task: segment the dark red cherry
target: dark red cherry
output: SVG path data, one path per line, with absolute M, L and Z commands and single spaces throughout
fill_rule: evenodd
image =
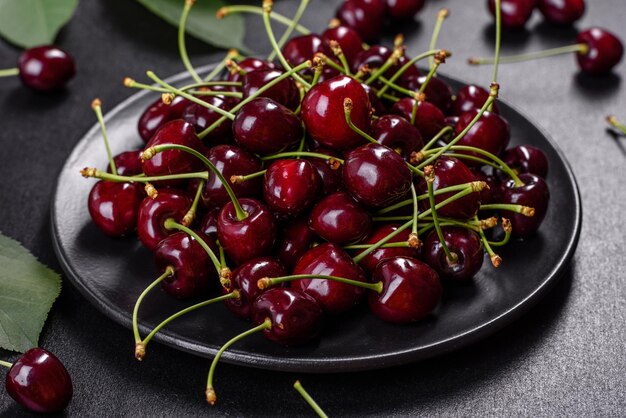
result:
M 548 167 L 549 163 L 545 153 L 538 148 L 528 145 L 520 145 L 507 149 L 503 154 L 502 159 L 506 164 L 518 173 L 529 173 L 534 174 L 545 179 L 548 173 Z M 499 174 L 504 174 L 504 172 L 499 172 Z
M 341 245 L 345 245 L 360 241 L 366 237 L 370 232 L 372 220 L 367 210 L 357 203 L 350 195 L 345 192 L 337 192 L 327 196 L 318 202 L 313 208 L 310 215 L 309 225 L 319 236 L 328 241 Z
M 137 175 L 143 173 L 142 161 L 140 156 L 141 154 L 141 150 L 134 151 L 126 151 L 114 156 L 114 163 L 116 167 L 117 174 L 123 176 L 132 176 Z M 111 172 L 110 170 L 110 166 L 107 167 L 107 172 Z
M 355 73 L 360 70 L 363 66 L 367 66 L 370 70 L 374 70 L 385 64 L 392 54 L 392 49 L 382 45 L 374 45 L 369 48 L 359 53 L 351 63 L 351 67 Z M 420 73 L 416 66 L 412 65 L 394 82 L 397 84 L 404 87 L 408 87 L 411 79 L 414 79 L 420 76 Z M 405 56 L 401 56 L 396 64 L 392 65 L 384 74 L 385 77 L 390 78 L 403 66 L 404 66 L 409 59 Z
M 311 247 L 316 236 L 309 227 L 307 218 L 300 218 L 284 224 L 281 230 L 276 247 L 276 256 L 291 272 L 299 260 Z
M 330 243 L 323 243 L 311 249 L 301 257 L 294 270 L 293 275 L 310 274 L 340 277 L 363 282 L 368 281 L 362 269 L 356 265 L 350 256 L 337 245 Z M 313 297 L 320 305 L 324 311 L 335 314 L 344 312 L 352 308 L 360 302 L 364 293 L 363 288 L 327 279 L 300 279 L 291 282 L 291 287 L 300 290 Z
M 328 45 L 330 45 L 330 41 L 334 41 L 338 42 L 346 58 L 349 63 L 353 61 L 357 54 L 363 50 L 363 41 L 359 34 L 348 26 L 340 25 L 338 26 L 329 28 L 324 31 L 321 36 L 322 40 Z
M 268 168 L 264 176 L 263 189 L 263 194 L 264 200 L 271 210 L 279 214 L 289 216 L 296 216 L 311 205 L 318 197 L 321 184 L 321 180 L 316 170 L 309 161 L 301 159 L 285 159 L 273 162 Z
M 439 131 L 445 127 L 445 116 L 441 110 L 430 102 L 422 102 L 417 109 L 414 124 L 421 134 L 424 140 L 431 140 Z M 394 104 L 391 112 L 401 116 L 410 121 L 415 100 L 411 98 L 403 98 Z
M 255 155 L 235 146 L 221 145 L 210 148 L 207 157 L 222 174 L 228 182 L 232 176 L 252 174 L 262 170 L 262 163 Z M 222 184 L 221 180 L 212 172 L 210 172 L 203 195 L 203 198 L 213 207 L 221 207 L 231 200 L 229 196 Z M 260 196 L 262 188 L 262 178 L 258 177 L 239 183 L 229 184 L 237 197 L 256 197 Z
M 248 216 L 244 219 L 239 220 L 232 202 L 225 204 L 219 213 L 217 229 L 219 242 L 223 247 L 225 252 L 234 263 L 238 265 L 252 259 L 270 254 L 275 242 L 277 233 L 276 222 L 270 210 L 261 202 L 251 198 L 241 198 L 239 203 Z
M 336 18 L 344 25 L 356 31 L 365 42 L 375 42 L 381 35 L 386 14 L 386 5 L 385 0 L 347 0 L 342 3 L 336 13 Z
M 306 158 L 316 170 L 321 180 L 321 195 L 327 195 L 343 189 L 342 176 L 342 166 L 337 167 L 329 162 L 329 160 L 313 157 L 309 158 Z M 327 148 L 321 147 L 314 149 L 316 153 L 337 157 L 339 157 L 338 153 Z
M 181 118 L 193 126 L 195 132 L 200 133 L 222 117 L 222 115 L 215 111 L 197 103 L 191 103 L 182 114 Z M 232 123 L 230 119 L 227 119 L 218 126 L 202 139 L 207 146 L 231 143 L 232 137 Z M 202 100 L 214 106 L 227 111 L 232 107 L 232 103 L 222 96 L 201 96 Z
M 237 66 L 245 73 L 258 70 L 272 70 L 277 68 L 273 63 L 267 61 L 252 57 L 248 57 L 237 63 Z M 236 70 L 229 72 L 227 77 L 227 81 L 238 82 L 242 82 L 244 76 Z
M 323 40 L 318 34 L 309 34 L 297 36 L 289 40 L 284 46 L 282 50 L 283 55 L 287 61 L 292 67 L 300 64 L 308 60 L 313 60 L 315 54 L 320 52 L 331 58 L 334 57 L 333 53 L 329 46 Z M 311 69 L 307 70 L 307 71 L 312 73 Z
M 50 91 L 62 88 L 67 82 L 73 78 L 76 72 L 75 63 L 73 57 L 67 52 L 55 46 L 50 45 L 28 48 L 20 55 L 18 63 L 19 76 L 23 84 L 30 88 L 40 91 Z
M 524 27 L 530 18 L 537 2 L 537 0 L 501 0 L 501 11 L 502 25 L 507 28 L 514 29 L 520 29 Z M 487 0 L 488 7 L 492 15 L 495 17 L 496 7 L 496 0 Z
M 147 143 L 161 126 L 170 121 L 176 119 L 180 119 L 186 109 L 192 102 L 189 101 L 181 96 L 176 96 L 170 104 L 168 105 L 163 102 L 161 98 L 157 99 L 149 106 L 148 106 L 140 117 L 138 123 L 138 132 L 142 139 Z
M 165 221 L 170 218 L 180 222 L 191 206 L 191 201 L 187 195 L 183 192 L 172 189 L 161 189 L 158 193 L 157 197 L 153 199 L 149 197 L 144 198 L 140 205 L 137 217 L 137 230 L 139 239 L 149 250 L 154 251 L 161 240 L 170 235 L 172 231 L 167 230 L 164 225 Z
M 480 86 L 474 85 L 466 85 L 460 88 L 452 105 L 451 114 L 457 116 L 475 109 L 480 109 L 487 100 L 489 96 L 489 92 Z M 491 111 L 493 113 L 499 113 L 498 106 L 494 104 Z
M 494 112 L 485 111 L 478 121 L 472 127 L 456 144 L 462 146 L 470 146 L 482 149 L 496 155 L 502 153 L 508 144 L 510 139 L 510 125 L 504 118 Z M 471 122 L 479 112 L 478 110 L 472 110 L 461 115 L 455 129 L 456 134 L 459 135 Z M 460 151 L 460 153 L 474 156 L 485 159 L 485 157 L 478 153 L 470 151 Z M 465 164 L 473 166 L 480 166 L 480 163 L 467 160 Z
M 355 126 L 366 132 L 370 131 L 370 118 L 371 106 L 367 94 L 359 82 L 348 76 L 341 75 L 315 85 L 308 91 L 302 102 L 301 116 L 309 135 L 321 144 L 336 149 L 347 149 L 352 148 L 364 142 L 364 139 L 350 128 L 346 121 L 344 111 L 344 99 L 351 98 L 353 105 L 351 120 Z
M 426 101 L 432 103 L 442 111 L 446 115 L 450 113 L 453 101 L 453 90 L 447 83 L 440 78 L 436 77 L 432 77 L 426 87 L 424 93 L 426 97 Z M 428 76 L 420 76 L 418 77 L 411 77 L 408 82 L 408 88 L 411 90 L 418 91 Z
M 570 25 L 581 18 L 584 14 L 585 10 L 585 0 L 538 0 L 538 8 L 548 22 L 559 25 Z
M 516 187 L 512 178 L 503 184 L 500 197 L 501 203 L 518 204 L 534 208 L 535 211 L 534 216 L 529 217 L 524 215 L 508 211 L 502 211 L 502 216 L 510 220 L 512 227 L 512 235 L 518 237 L 527 237 L 536 232 L 544 218 L 548 208 L 549 198 L 549 190 L 545 180 L 538 176 L 528 173 L 523 173 L 518 176 L 523 183 L 524 181 L 524 186 Z
M 219 212 L 219 208 L 213 208 L 206 213 L 202 218 L 199 224 L 198 231 L 201 232 L 207 236 L 213 241 L 217 241 L 217 223 Z
M 434 269 L 442 277 L 460 281 L 465 281 L 473 278 L 482 266 L 484 258 L 484 252 L 481 240 L 477 233 L 465 228 L 444 226 L 441 229 L 446 244 L 451 252 L 457 256 L 457 261 L 453 263 L 448 261 L 440 240 L 435 230 L 430 232 L 425 241 L 422 250 L 424 261 Z
M 310 296 L 296 289 L 282 288 L 271 288 L 259 295 L 253 303 L 252 312 L 252 320 L 255 325 L 259 325 L 269 318 L 273 327 L 263 330 L 263 335 L 270 340 L 285 345 L 299 345 L 315 339 L 321 331 L 323 312 L 316 300 Z
M 375 208 L 380 208 L 388 206 L 396 202 L 406 195 L 410 189 L 412 180 L 412 175 L 403 158 L 397 153 L 384 145 L 369 143 L 353 150 L 347 154 L 343 166 L 343 181 L 346 188 L 355 199 L 364 205 Z
M 475 169 L 470 169 L 474 175 L 476 181 L 484 181 L 488 187 L 484 187 L 480 192 L 480 200 L 481 204 L 485 204 L 496 203 L 498 200 L 498 195 L 500 186 L 498 178 L 494 175 L 485 173 L 478 168 L 473 168 Z M 504 176 L 503 172 L 500 174 Z
M 387 322 L 398 323 L 409 323 L 419 321 L 434 311 L 441 299 L 442 293 L 442 287 L 437 273 L 425 263 L 410 257 L 395 257 L 383 261 L 377 266 L 372 276 L 372 282 L 382 282 L 383 288 L 382 293 L 370 292 L 368 301 L 371 312 L 377 317 Z
M 411 153 L 419 151 L 424 145 L 421 135 L 417 128 L 404 118 L 396 115 L 385 115 L 373 121 L 372 128 L 372 137 L 381 144 L 388 147 L 396 152 L 407 161 L 411 158 Z
M 150 159 L 143 161 L 143 172 L 148 176 L 158 176 L 187 173 L 201 170 L 205 167 L 198 158 L 184 151 L 172 149 L 157 153 Z M 167 123 L 160 128 L 146 145 L 146 149 L 157 145 L 172 144 L 184 145 L 204 154 L 206 150 L 202 142 L 197 136 L 192 125 L 180 119 L 176 119 Z M 166 182 L 159 182 L 159 184 L 168 186 L 180 184 L 185 180 L 169 180 Z
M 403 248 L 379 248 L 371 252 L 358 263 L 367 273 L 372 274 L 378 264 L 382 261 L 390 258 L 403 256 L 417 258 L 418 256 L 418 250 L 407 246 Z M 375 244 L 399 228 L 400 224 L 387 224 L 380 226 L 371 233 L 363 242 L 363 244 Z M 401 242 L 407 242 L 409 238 L 410 230 L 407 230 L 393 237 L 388 243 Z M 363 252 L 365 250 L 360 250 L 357 255 Z
M 270 88 L 261 94 L 261 97 L 267 97 L 279 103 L 293 111 L 300 105 L 300 92 L 294 80 L 290 76 Z M 279 70 L 258 70 L 249 72 L 243 77 L 242 85 L 243 99 L 250 97 L 269 82 L 281 76 L 283 72 Z
M 217 283 L 217 273 L 207 253 L 194 238 L 183 232 L 175 232 L 162 240 L 157 246 L 154 253 L 155 261 L 159 274 L 163 273 L 168 266 L 172 267 L 174 271 L 172 276 L 165 278 L 161 283 L 162 288 L 170 295 L 176 298 L 183 299 L 201 296 Z M 218 252 L 216 244 L 206 236 L 201 233 L 199 235 L 214 252 Z
M 577 37 L 576 42 L 588 45 L 588 50 L 585 54 L 580 52 L 576 54 L 579 66 L 585 72 L 594 75 L 604 74 L 609 72 L 621 61 L 624 50 L 623 45 L 619 38 L 612 33 L 604 29 L 598 28 L 591 28 L 580 33 Z
M 466 165 L 456 158 L 450 157 L 444 155 L 437 160 L 434 165 L 434 174 L 433 191 L 443 188 L 475 181 L 475 176 Z M 439 216 L 449 217 L 463 219 L 468 219 L 473 218 L 476 214 L 480 205 L 480 194 L 477 192 L 473 192 L 468 195 L 458 199 L 440 208 L 437 212 Z M 457 193 L 455 191 L 434 196 L 436 205 Z M 427 186 L 424 180 L 421 178 L 418 184 L 418 189 L 423 193 L 427 193 Z M 423 211 L 431 207 L 428 200 L 421 200 L 420 206 Z
M 375 115 L 380 116 L 384 115 L 388 113 L 388 111 L 385 105 L 381 99 L 377 96 L 376 91 L 370 86 L 363 83 L 361 85 L 367 94 L 370 101 L 371 106 L 372 110 Z
M 138 183 L 120 183 L 100 180 L 94 185 L 89 194 L 88 201 L 88 209 L 94 223 L 101 231 L 110 236 L 117 237 L 125 236 L 135 230 L 137 223 L 137 218 L 140 205 L 145 195 L 142 185 Z
M 401 21 L 405 20 L 409 20 L 413 19 L 418 12 L 422 9 L 425 3 L 425 0 L 386 0 L 387 8 L 387 15 L 393 19 Z
M 233 122 L 233 135 L 238 145 L 253 153 L 264 155 L 281 152 L 290 147 L 295 145 L 302 139 L 303 133 L 302 123 L 294 113 L 284 106 L 266 97 L 261 97 L 251 101 L 240 108 Z
M 225 303 L 229 310 L 241 318 L 250 318 L 253 304 L 255 300 L 263 291 L 258 287 L 257 282 L 261 279 L 268 277 L 271 278 L 284 276 L 288 274 L 282 265 L 275 259 L 271 257 L 263 257 L 251 260 L 239 266 L 232 272 L 231 283 L 232 289 L 237 289 L 240 293 L 240 297 L 236 299 L 227 299 Z
M 17 402 L 28 410 L 39 413 L 51 413 L 63 411 L 71 400 L 73 393 L 73 386 L 69 373 L 59 359 L 47 350 L 40 348 L 32 348 L 27 351 L 11 366 L 6 377 L 6 389 L 8 394 Z

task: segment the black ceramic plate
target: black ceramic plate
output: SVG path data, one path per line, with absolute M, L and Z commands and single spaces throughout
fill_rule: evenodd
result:
M 472 284 L 446 288 L 443 301 L 435 316 L 413 325 L 400 326 L 384 323 L 363 310 L 332 319 L 320 340 L 302 347 L 285 348 L 256 335 L 238 343 L 224 354 L 224 361 L 258 368 L 315 373 L 350 371 L 381 368 L 419 360 L 457 349 L 493 333 L 518 318 L 546 294 L 559 277 L 575 251 L 581 226 L 581 204 L 576 182 L 569 166 L 555 145 L 538 127 L 505 103 L 499 102 L 499 108 L 512 127 L 512 144 L 524 143 L 539 147 L 547 154 L 550 164 L 548 180 L 551 196 L 548 214 L 537 235 L 525 241 L 513 241 L 499 252 L 505 261 L 497 271 L 487 261 Z M 106 167 L 106 155 L 99 128 L 95 125 L 77 144 L 61 171 L 52 204 L 52 224 L 55 249 L 67 276 L 89 301 L 110 318 L 130 329 L 133 305 L 138 295 L 156 276 L 151 254 L 141 246 L 136 237 L 113 239 L 106 237 L 91 223 L 86 204 L 88 194 L 95 180 L 81 178 L 78 171 L 85 166 Z M 250 324 L 236 318 L 223 306 L 212 305 L 179 319 L 158 334 L 156 340 L 170 346 L 202 356 L 213 356 L 222 344 L 235 335 L 249 328 Z M 138 117 L 156 95 L 143 92 L 131 97 L 109 112 L 106 119 L 113 154 L 142 146 L 136 128 Z M 167 316 L 191 303 L 174 300 L 158 289 L 147 297 L 140 312 L 142 335 Z M 178 84 L 190 81 L 185 73 L 169 80 Z M 128 331 L 129 355 L 132 355 L 132 333 Z M 454 80 L 448 80 L 455 89 L 462 84 Z

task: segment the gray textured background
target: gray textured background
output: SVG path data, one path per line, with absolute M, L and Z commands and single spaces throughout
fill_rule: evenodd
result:
M 40 344 L 59 355 L 74 378 L 75 396 L 66 414 L 70 416 L 142 416 L 146 415 L 287 416 L 312 414 L 291 386 L 297 376 L 331 416 L 558 416 L 562 415 L 619 416 L 626 414 L 626 346 L 626 283 L 624 247 L 626 192 L 626 138 L 617 141 L 605 132 L 604 116 L 614 112 L 626 121 L 626 97 L 622 80 L 626 67 L 622 62 L 611 76 L 593 79 L 579 74 L 572 55 L 501 68 L 502 96 L 548 131 L 570 161 L 580 185 L 584 209 L 583 229 L 578 249 L 567 272 L 553 291 L 525 317 L 489 339 L 450 355 L 396 369 L 355 374 L 303 376 L 254 370 L 225 364 L 219 365 L 216 384 L 220 396 L 219 405 L 208 412 L 202 393 L 208 362 L 158 345 L 147 363 L 139 364 L 132 358 L 131 333 L 100 314 L 66 282 L 42 335 Z M 148 67 L 166 75 L 182 71 L 176 48 L 176 31 L 130 0 L 94 0 L 81 2 L 71 23 L 62 32 L 57 42 L 75 55 L 80 71 L 66 92 L 50 96 L 37 95 L 21 88 L 17 79 L 0 79 L 0 231 L 20 241 L 51 267 L 60 270 L 52 249 L 49 219 L 49 203 L 58 171 L 75 143 L 95 121 L 88 103 L 99 96 L 108 109 L 132 93 L 120 86 L 124 75 L 140 78 Z M 492 54 L 493 25 L 482 0 L 431 0 L 413 27 L 405 31 L 410 56 L 427 48 L 437 9 L 450 7 L 452 14 L 444 26 L 439 44 L 456 53 L 441 71 L 469 82 L 489 84 L 491 69 L 466 66 L 466 56 Z M 538 12 L 523 33 L 505 34 L 502 53 L 516 53 L 573 43 L 576 30 L 551 28 L 542 24 Z M 577 28 L 604 26 L 626 39 L 623 17 L 626 11 L 624 0 L 594 0 Z M 314 5 L 302 23 L 319 30 L 334 13 L 338 0 L 313 0 Z M 189 41 L 190 55 L 196 64 L 205 64 L 222 56 L 199 42 Z M 0 417 L 25 414 L 5 393 L 0 393 Z M 12 66 L 19 51 L 0 41 L 0 68 Z M 293 12 L 298 2 L 294 0 L 277 1 L 277 11 Z M 249 45 L 261 52 L 268 50 L 268 45 L 249 35 Z M 249 19 L 249 33 L 260 30 L 259 19 Z M 0 351 L 2 359 L 15 360 L 15 354 Z

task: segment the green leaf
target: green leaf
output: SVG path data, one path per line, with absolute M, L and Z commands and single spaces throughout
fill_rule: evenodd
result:
M 38 346 L 39 335 L 42 329 L 48 313 L 54 301 L 60 293 L 61 287 L 61 280 L 58 274 L 38 261 L 29 251 L 20 245 L 17 241 L 0 234 L 0 347 L 9 350 L 23 352 L 30 348 Z
M 186 28 L 187 33 L 209 44 L 223 48 L 235 48 L 245 53 L 250 52 L 243 43 L 245 32 L 245 25 L 244 18 L 239 15 L 231 15 L 219 21 L 216 17 L 216 12 L 226 4 L 221 0 L 197 0 L 188 17 Z M 184 0 L 137 0 L 145 7 L 174 26 L 178 27 L 184 4 Z
M 15 45 L 25 48 L 53 43 L 58 32 L 64 24 L 68 22 L 77 6 L 78 0 L 0 0 L 0 35 Z

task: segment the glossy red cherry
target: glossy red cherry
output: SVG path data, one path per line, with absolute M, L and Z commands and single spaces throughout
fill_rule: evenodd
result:
M 372 128 L 372 137 L 381 144 L 393 150 L 406 160 L 410 159 L 412 153 L 420 150 L 424 145 L 422 137 L 418 129 L 403 117 L 396 115 L 385 115 L 373 121 Z
M 356 31 L 365 42 L 374 42 L 379 38 L 382 32 L 384 20 L 386 13 L 386 5 L 385 0 L 347 0 L 342 3 L 336 13 L 336 17 L 344 25 Z
M 291 66 L 296 66 L 308 60 L 313 60 L 315 54 L 321 52 L 330 58 L 334 57 L 333 53 L 328 44 L 324 42 L 320 36 L 316 34 L 308 34 L 294 37 L 287 42 L 282 49 L 283 56 Z M 312 73 L 311 68 L 306 71 Z
M 287 77 L 276 84 L 261 94 L 261 97 L 265 97 L 269 98 L 293 111 L 300 105 L 300 92 L 295 82 L 291 77 Z M 246 73 L 242 82 L 243 99 L 247 98 L 253 95 L 262 87 L 271 81 L 281 76 L 283 72 L 279 70 L 257 70 Z
M 94 223 L 101 231 L 110 236 L 115 237 L 119 237 L 124 236 L 134 231 L 137 225 L 137 218 L 140 205 L 145 195 L 142 185 L 138 183 L 120 183 L 100 180 L 94 185 L 89 194 L 88 201 L 88 209 L 91 217 Z
M 424 91 L 426 97 L 426 101 L 432 103 L 442 111 L 446 115 L 450 113 L 453 101 L 453 90 L 447 83 L 440 78 L 436 77 L 432 77 L 428 83 Z M 418 91 L 428 76 L 420 76 L 418 77 L 411 77 L 408 82 L 408 88 L 415 91 Z
M 372 282 L 382 282 L 383 288 L 382 293 L 370 292 L 368 301 L 371 312 L 377 317 L 387 322 L 398 323 L 409 323 L 418 321 L 433 312 L 441 299 L 442 293 L 442 287 L 437 273 L 426 264 L 416 259 L 408 257 L 395 257 L 382 261 L 376 268 L 372 276 Z
M 458 145 L 475 147 L 489 152 L 495 155 L 501 154 L 509 143 L 510 137 L 510 124 L 502 117 L 494 112 L 485 111 L 480 118 L 465 135 L 455 144 Z M 478 110 L 472 110 L 461 115 L 456 125 L 455 130 L 457 136 L 469 125 L 479 112 Z M 470 151 L 460 151 L 460 153 L 470 155 L 484 159 L 485 157 L 478 153 Z M 480 166 L 480 163 L 467 160 L 465 164 L 473 166 Z
M 243 78 L 244 74 L 246 73 L 258 70 L 272 70 L 277 68 L 273 63 L 267 61 L 252 57 L 246 57 L 241 61 L 237 63 L 238 68 L 244 73 L 243 75 L 237 70 L 229 72 L 227 77 L 227 81 L 238 82 L 242 82 Z
M 167 219 L 172 218 L 177 221 L 181 221 L 191 206 L 191 201 L 184 192 L 173 190 L 175 189 L 161 189 L 155 199 L 147 197 L 141 202 L 137 218 L 137 230 L 139 239 L 149 250 L 154 251 L 161 240 L 173 233 L 165 228 L 164 224 Z
M 598 28 L 591 28 L 579 33 L 575 42 L 586 44 L 589 50 L 585 53 L 580 52 L 576 54 L 579 65 L 583 71 L 589 74 L 596 75 L 604 74 L 609 72 L 621 61 L 624 50 L 623 45 L 619 38 L 612 33 L 604 29 Z
M 34 412 L 43 413 L 59 412 L 66 408 L 71 400 L 73 393 L 73 386 L 69 373 L 58 358 L 43 348 L 31 348 L 22 355 L 10 368 L 6 377 L 6 389 L 8 394 L 17 402 L 24 407 Z
M 369 233 L 371 228 L 371 218 L 367 210 L 357 203 L 350 195 L 345 192 L 337 192 L 327 196 L 318 202 L 313 208 L 310 215 L 309 225 L 319 236 L 328 241 L 341 245 L 345 245 L 360 241 L 366 237 Z
M 389 17 L 393 19 L 401 21 L 413 19 L 418 12 L 422 9 L 425 3 L 425 0 L 386 0 L 387 8 L 386 10 Z
M 181 118 L 185 110 L 192 102 L 189 101 L 181 96 L 176 96 L 169 105 L 165 104 L 160 97 L 149 106 L 148 106 L 140 117 L 138 123 L 138 132 L 142 139 L 147 143 L 161 126 L 172 120 Z
M 353 150 L 347 154 L 343 166 L 343 180 L 346 188 L 355 199 L 364 205 L 374 208 L 380 208 L 388 206 L 398 201 L 409 192 L 412 180 L 412 175 L 403 158 L 393 150 L 383 145 L 369 143 Z
M 487 100 L 489 96 L 489 92 L 480 86 L 474 85 L 466 85 L 460 88 L 452 105 L 451 114 L 457 116 L 470 111 L 481 108 Z M 494 104 L 491 111 L 493 113 L 499 113 L 498 106 Z
M 266 277 L 280 277 L 286 275 L 287 273 L 283 266 L 275 259 L 271 257 L 261 257 L 246 262 L 238 267 L 232 272 L 231 283 L 231 288 L 239 290 L 239 298 L 233 299 L 227 299 L 225 303 L 229 310 L 241 318 L 250 318 L 253 304 L 255 300 L 263 291 L 257 285 L 258 281 Z
M 519 145 L 508 149 L 503 153 L 502 161 L 518 173 L 529 173 L 534 174 L 545 179 L 547 177 L 549 162 L 544 152 L 538 148 L 528 145 Z M 498 172 L 502 174 L 504 172 Z
M 264 155 L 277 153 L 297 144 L 302 139 L 303 133 L 302 123 L 294 113 L 284 106 L 268 98 L 262 97 L 250 101 L 239 109 L 232 124 L 234 137 L 238 145 L 253 153 Z
M 315 85 L 308 91 L 302 102 L 301 116 L 309 135 L 321 144 L 336 149 L 347 149 L 352 148 L 364 142 L 364 139 L 350 128 L 345 119 L 344 108 L 344 99 L 349 98 L 353 101 L 353 108 L 351 114 L 351 120 L 355 126 L 366 132 L 370 131 L 370 118 L 371 106 L 367 94 L 359 82 L 348 76 L 341 75 Z
M 284 224 L 280 230 L 280 235 L 277 242 L 276 249 L 276 255 L 283 265 L 292 271 L 299 260 L 311 247 L 315 238 L 315 234 L 309 227 L 307 218 L 300 218 Z
M 407 246 L 402 248 L 379 248 L 371 252 L 358 263 L 367 273 L 372 274 L 376 267 L 381 261 L 395 257 L 409 257 L 418 258 L 418 250 Z M 363 242 L 363 244 L 374 244 L 386 237 L 391 233 L 398 229 L 399 224 L 387 224 L 380 226 L 371 233 Z M 388 243 L 401 242 L 407 242 L 409 238 L 410 230 L 407 230 L 393 237 Z M 363 252 L 365 250 L 360 250 L 357 255 Z
M 309 161 L 301 159 L 285 159 L 273 162 L 268 168 L 264 176 L 263 189 L 263 194 L 264 200 L 271 210 L 281 215 L 290 216 L 296 216 L 311 205 L 317 199 L 321 185 L 321 180 L 316 170 Z
M 322 39 L 328 46 L 332 40 L 338 42 L 346 58 L 349 63 L 353 61 L 357 54 L 363 50 L 363 41 L 359 34 L 348 26 L 340 25 L 338 26 L 329 28 L 324 31 L 321 36 Z
M 459 281 L 465 281 L 473 278 L 482 266 L 484 258 L 484 252 L 481 240 L 477 233 L 465 228 L 444 226 L 441 229 L 446 244 L 450 251 L 457 256 L 457 261 L 452 263 L 448 261 L 442 245 L 436 231 L 431 231 L 425 240 L 422 252 L 425 262 L 438 272 L 439 276 Z
M 175 232 L 163 239 L 157 246 L 154 253 L 155 263 L 161 275 L 169 265 L 173 268 L 173 275 L 164 279 L 161 283 L 162 288 L 173 297 L 183 299 L 201 296 L 217 283 L 217 273 L 207 253 L 196 240 L 184 232 Z M 218 251 L 216 244 L 206 236 L 200 233 L 199 235 L 214 252 Z
M 441 110 L 430 102 L 422 102 L 417 109 L 414 124 L 421 134 L 424 140 L 431 140 L 439 131 L 445 127 L 445 116 Z M 404 98 L 395 103 L 391 111 L 393 113 L 401 116 L 410 121 L 415 100 L 411 98 Z
M 585 0 L 538 0 L 538 8 L 548 22 L 559 25 L 570 25 L 581 18 L 584 14 L 585 10 Z
M 259 295 L 254 302 L 252 310 L 252 320 L 255 325 L 259 325 L 269 318 L 272 324 L 271 328 L 263 330 L 263 335 L 270 340 L 285 345 L 299 345 L 315 339 L 321 331 L 323 312 L 316 300 L 312 297 L 296 289 L 282 288 L 271 288 Z
M 537 0 L 501 0 L 501 10 L 502 26 L 512 29 L 520 29 L 524 27 L 530 18 L 537 2 Z M 496 0 L 488 0 L 488 7 L 492 15 L 495 16 L 496 6 Z
M 116 167 L 117 174 L 123 176 L 132 176 L 137 175 L 143 173 L 142 161 L 140 156 L 141 154 L 141 150 L 134 151 L 126 151 L 114 156 L 114 163 Z M 110 166 L 107 167 L 107 172 L 111 172 L 110 170 Z
M 185 110 L 181 116 L 182 119 L 191 124 L 198 134 L 204 130 L 222 117 L 222 115 L 215 111 L 197 103 L 191 103 Z M 227 119 L 219 125 L 203 138 L 203 142 L 208 146 L 212 146 L 230 143 L 232 139 L 232 123 L 230 119 Z M 201 96 L 202 100 L 214 106 L 227 111 L 232 107 L 232 102 L 221 96 Z
M 244 219 L 239 220 L 232 202 L 225 204 L 219 213 L 217 229 L 219 242 L 223 247 L 226 254 L 237 266 L 249 260 L 270 254 L 275 242 L 277 233 L 276 222 L 270 210 L 261 202 L 251 198 L 241 198 L 239 203 L 248 216 Z
M 323 243 L 311 249 L 301 257 L 294 270 L 293 275 L 311 274 L 340 277 L 363 282 L 368 281 L 362 269 L 354 263 L 350 256 L 337 245 L 330 243 Z M 316 279 L 302 279 L 291 281 L 291 287 L 300 290 L 313 297 L 320 305 L 324 311 L 335 314 L 344 312 L 352 308 L 360 302 L 365 291 L 363 288 L 331 280 L 314 278 Z
M 547 184 L 541 177 L 528 173 L 523 173 L 518 176 L 523 183 L 524 181 L 524 186 L 516 187 L 512 179 L 505 182 L 502 186 L 500 199 L 501 203 L 518 204 L 534 208 L 534 216 L 529 217 L 524 215 L 508 211 L 502 211 L 502 216 L 510 220 L 512 227 L 512 235 L 518 237 L 528 237 L 537 231 L 547 212 L 550 194 Z
M 21 55 L 18 62 L 19 76 L 23 84 L 35 90 L 42 91 L 50 91 L 62 88 L 67 82 L 73 78 L 76 72 L 75 63 L 73 58 L 69 53 L 58 47 L 50 45 L 26 49 Z

